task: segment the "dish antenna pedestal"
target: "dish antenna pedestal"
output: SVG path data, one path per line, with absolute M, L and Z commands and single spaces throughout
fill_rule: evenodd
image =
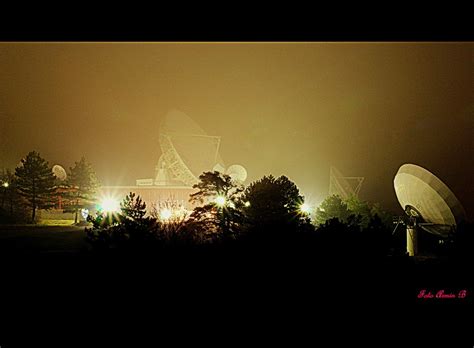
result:
M 407 246 L 407 252 L 409 256 L 415 256 L 418 252 L 418 238 L 416 228 L 413 226 L 407 226 L 406 230 Z

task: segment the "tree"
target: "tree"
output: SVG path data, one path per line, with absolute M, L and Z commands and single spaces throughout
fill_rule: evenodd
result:
M 373 216 L 371 209 L 371 205 L 367 202 L 361 200 L 354 196 L 352 196 L 344 201 L 351 215 L 355 215 L 351 218 L 352 222 L 357 224 L 360 228 L 364 229 L 368 227 L 371 220 Z
M 153 254 L 158 250 L 166 246 L 168 247 L 183 246 L 190 242 L 182 223 L 173 223 L 169 226 L 169 222 L 160 221 L 155 218 L 150 216 L 146 216 L 146 205 L 139 196 L 132 192 L 121 201 L 121 209 L 119 213 L 103 212 L 99 211 L 95 216 L 90 215 L 87 220 L 93 224 L 92 228 L 86 228 L 86 239 L 90 244 L 94 251 L 99 251 L 114 250 L 118 252 L 130 252 L 143 254 L 149 252 Z
M 13 172 L 8 169 L 4 169 L 0 174 L 0 189 L 1 195 L 0 218 L 0 223 L 4 222 L 9 223 L 17 223 L 29 221 L 29 214 L 26 210 L 24 199 L 18 194 L 17 178 Z
M 200 182 L 192 186 L 199 191 L 190 195 L 190 202 L 203 204 L 194 209 L 190 217 L 189 224 L 194 225 L 204 233 L 210 235 L 211 238 L 219 235 L 225 239 L 232 238 L 237 234 L 241 219 L 242 202 L 240 196 L 244 189 L 241 185 L 235 182 L 229 175 L 215 171 L 213 172 L 205 172 L 199 176 Z
M 86 162 L 85 157 L 82 157 L 80 161 L 75 163 L 75 167 L 70 167 L 70 171 L 67 180 L 67 185 L 70 190 L 66 196 L 72 203 L 69 208 L 74 212 L 76 225 L 78 221 L 78 213 L 79 209 L 84 208 L 89 205 L 92 204 L 94 196 L 99 185 L 95 173 L 90 164 Z
M 49 209 L 54 206 L 53 200 L 52 196 L 55 190 L 55 178 L 47 161 L 40 156 L 40 154 L 35 151 L 31 151 L 25 158 L 21 160 L 21 164 L 15 170 L 15 174 L 17 177 L 17 184 L 20 195 L 26 199 L 28 205 L 32 212 L 31 219 L 33 223 L 35 222 L 36 210 L 39 209 Z
M 136 245 L 139 240 L 143 243 L 146 242 L 145 236 L 152 234 L 151 219 L 144 217 L 146 213 L 146 204 L 141 200 L 140 196 L 136 197 L 134 193 L 130 192 L 123 200 L 120 205 L 121 209 L 119 213 L 111 212 L 103 212 L 99 210 L 95 216 L 89 215 L 87 220 L 93 224 L 92 228 L 86 228 L 86 239 L 96 251 L 112 249 L 126 249 Z
M 361 229 L 367 229 L 374 219 L 379 219 L 380 221 L 386 228 L 391 229 L 392 225 L 392 215 L 381 208 L 380 204 L 363 201 L 354 196 L 347 199 L 343 200 L 337 195 L 333 195 L 326 198 L 316 210 L 316 216 L 315 220 L 318 225 L 324 224 L 328 220 L 332 218 L 337 218 L 342 222 L 356 225 Z
M 320 225 L 331 219 L 336 218 L 341 222 L 346 222 L 351 214 L 351 212 L 346 204 L 339 196 L 335 195 L 331 195 L 326 198 L 320 205 L 316 210 L 315 217 L 315 221 L 317 225 Z
M 389 212 L 383 209 L 379 203 L 374 203 L 370 205 L 370 213 L 371 219 L 375 218 L 376 216 L 380 218 L 382 225 L 387 229 L 391 231 L 393 230 L 393 215 Z
M 360 200 L 356 197 L 351 197 L 343 201 L 339 196 L 333 195 L 326 198 L 321 204 L 316 213 L 317 230 L 319 239 L 318 243 L 321 245 L 327 245 L 328 250 L 335 248 L 342 250 L 348 255 L 352 253 L 356 253 L 367 256 L 369 255 L 382 257 L 386 255 L 391 241 L 391 219 L 390 215 L 381 209 L 380 205 Z
M 250 184 L 245 190 L 242 199 L 246 204 L 244 213 L 247 230 L 268 230 L 272 231 L 279 230 L 284 230 L 299 229 L 304 226 L 310 226 L 310 222 L 309 217 L 300 212 L 300 206 L 303 202 L 304 197 L 300 195 L 299 190 L 296 185 L 285 176 L 280 176 L 278 179 L 270 175 Z

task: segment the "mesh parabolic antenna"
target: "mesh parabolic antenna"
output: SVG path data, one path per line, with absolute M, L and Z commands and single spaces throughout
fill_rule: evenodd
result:
M 220 136 L 208 136 L 201 127 L 188 116 L 181 111 L 171 110 L 166 116 L 162 124 L 159 139 L 162 154 L 159 161 L 159 167 L 169 173 L 166 177 L 171 182 L 179 182 L 184 185 L 191 186 L 199 182 L 198 178 L 203 172 L 212 170 L 218 164 L 223 167 L 224 164 L 219 154 Z M 154 182 L 160 185 L 164 175 L 157 177 Z
M 399 202 L 401 206 L 409 216 L 420 221 L 418 225 L 426 231 L 443 237 L 447 236 L 460 221 L 465 220 L 465 212 L 462 206 L 451 190 L 439 179 L 427 170 L 419 166 L 412 164 L 404 164 L 399 169 L 394 179 L 394 187 Z
M 67 176 L 65 169 L 61 166 L 59 165 L 54 165 L 52 168 L 52 172 L 54 176 L 58 179 L 62 181 L 66 180 Z
M 234 180 L 238 181 L 243 182 L 246 180 L 247 176 L 247 171 L 243 166 L 236 164 L 235 164 L 226 169 L 226 174 L 228 174 Z

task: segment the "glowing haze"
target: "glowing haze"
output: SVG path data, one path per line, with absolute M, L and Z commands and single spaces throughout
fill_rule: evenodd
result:
M 415 163 L 428 169 L 447 184 L 465 207 L 469 217 L 473 217 L 474 175 L 472 161 L 474 157 L 473 52 L 473 43 L 0 43 L 0 167 L 14 168 L 28 151 L 37 150 L 51 163 L 68 168 L 83 155 L 93 164 L 103 184 L 134 184 L 135 179 L 152 177 L 160 154 L 158 136 L 160 120 L 171 109 L 183 110 L 209 134 L 222 136 L 220 152 L 225 162 L 242 164 L 248 171 L 247 183 L 266 174 L 286 175 L 298 185 L 307 198 L 318 202 L 328 193 L 329 169 L 332 164 L 347 176 L 365 176 L 360 194 L 362 198 L 380 202 L 389 209 L 400 211 L 393 187 L 393 178 L 402 163 Z

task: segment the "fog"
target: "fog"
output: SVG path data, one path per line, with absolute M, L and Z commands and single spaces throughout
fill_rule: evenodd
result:
M 221 136 L 220 154 L 227 165 L 238 163 L 248 168 L 248 183 L 267 174 L 286 175 L 297 184 L 304 195 L 315 202 L 321 201 L 328 193 L 330 165 L 336 166 L 344 175 L 366 177 L 359 195 L 363 199 L 379 202 L 388 209 L 401 213 L 393 188 L 393 177 L 403 163 L 419 164 L 435 174 L 450 187 L 464 206 L 470 218 L 474 215 L 473 195 L 474 159 L 473 43 L 0 43 L 0 168 L 14 168 L 29 151 L 36 150 L 52 164 L 60 164 L 68 169 L 83 155 L 92 163 L 103 184 L 134 185 L 135 179 L 154 177 L 154 168 L 160 155 L 158 139 L 160 121 L 171 108 L 181 110 L 197 122 L 208 134 Z

